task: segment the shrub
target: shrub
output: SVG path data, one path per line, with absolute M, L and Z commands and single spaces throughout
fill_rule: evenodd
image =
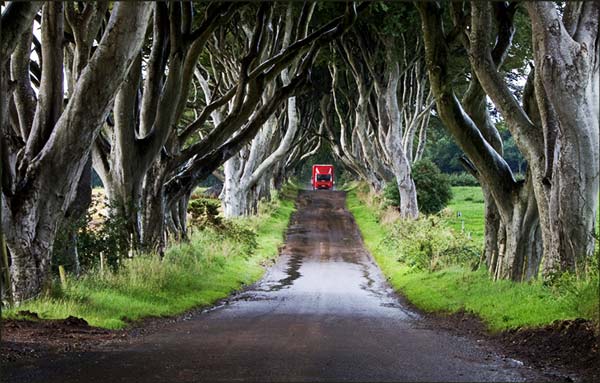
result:
M 441 173 L 439 169 L 434 163 L 429 160 L 422 160 L 413 164 L 412 169 L 412 176 L 416 186 L 417 192 L 417 200 L 420 212 L 427 214 L 433 214 L 442 210 L 452 198 L 452 191 L 450 183 L 447 176 Z M 400 206 L 400 197 L 396 181 L 387 183 L 383 191 L 384 206 Z
M 248 226 L 243 224 L 239 221 L 226 221 L 227 230 L 221 233 L 226 238 L 232 239 L 236 243 L 241 244 L 244 251 L 243 252 L 246 257 L 253 255 L 258 246 L 257 237 L 257 232 Z
M 219 228 L 223 225 L 222 219 L 219 215 L 220 200 L 214 199 L 198 197 L 190 200 L 188 207 L 188 212 L 190 215 L 190 225 L 194 226 L 198 228 L 211 227 Z
M 190 225 L 200 230 L 211 229 L 220 236 L 222 240 L 231 239 L 242 246 L 244 255 L 248 256 L 252 255 L 258 244 L 256 240 L 257 232 L 239 220 L 232 220 L 224 219 L 219 213 L 220 203 L 220 199 L 207 198 L 195 195 L 190 201 L 188 207 L 188 212 L 190 215 Z M 276 198 L 268 204 L 269 210 L 266 215 L 273 215 L 279 205 Z M 265 208 L 265 206 L 261 205 L 261 208 Z
M 479 181 L 472 175 L 463 171 L 462 173 L 452 173 L 447 175 L 449 181 L 452 186 L 479 186 Z
M 426 214 L 431 214 L 439 212 L 448 204 L 452 197 L 452 191 L 450 183 L 446 175 L 442 174 L 437 166 L 429 160 L 422 160 L 413 164 L 412 169 L 412 174 L 417 190 L 417 198 L 420 211 Z
M 68 270 L 72 270 L 72 260 L 67 255 L 72 246 L 76 245 L 76 249 L 82 273 L 90 270 L 99 265 L 101 252 L 105 257 L 106 265 L 114 271 L 120 266 L 123 259 L 127 257 L 131 246 L 126 220 L 114 212 L 117 210 L 106 206 L 107 214 L 100 212 L 96 200 L 83 217 L 75 221 L 65 221 L 57 233 L 52 251 L 52 270 L 57 273 L 58 265 L 64 265 Z M 72 234 L 76 232 L 76 242 L 73 242 Z
M 389 206 L 393 206 L 398 207 L 400 204 L 400 197 L 398 189 L 396 179 L 391 182 L 387 182 L 383 190 L 383 194 L 384 204 L 385 207 Z
M 451 265 L 463 265 L 473 268 L 479 260 L 479 250 L 472 240 L 461 233 L 457 233 L 450 228 L 437 216 L 431 216 L 415 220 L 405 220 L 397 222 L 389 226 L 390 230 L 382 242 L 383 246 L 394 248 L 398 256 L 397 260 L 416 270 L 435 271 Z

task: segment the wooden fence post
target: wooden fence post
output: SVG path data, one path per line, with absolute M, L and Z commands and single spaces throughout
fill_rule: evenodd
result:
M 102 252 L 100 252 L 100 271 L 103 276 L 104 274 L 105 264 L 105 260 L 104 253 Z
M 0 229 L 0 243 L 2 255 L 2 263 L 3 261 L 2 268 L 4 269 L 5 273 L 6 290 L 6 295 L 8 303 L 12 306 L 13 302 L 12 297 L 12 290 L 10 270 L 7 250 L 5 238 L 3 234 Z
M 67 284 L 67 278 L 65 270 L 63 265 L 60 265 L 58 266 L 61 285 L 64 289 L 65 288 Z

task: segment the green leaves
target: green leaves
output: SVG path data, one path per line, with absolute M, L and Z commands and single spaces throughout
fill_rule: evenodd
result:
M 442 210 L 452 198 L 452 192 L 450 182 L 448 176 L 441 173 L 435 164 L 429 160 L 425 159 L 414 163 L 412 170 L 412 176 L 416 186 L 419 211 L 426 214 L 433 214 Z M 396 182 L 389 182 L 384 189 L 384 197 L 388 205 L 396 206 L 400 206 L 400 196 Z
M 412 174 L 417 190 L 417 198 L 420 211 L 427 214 L 437 213 L 442 210 L 452 198 L 452 192 L 450 183 L 447 176 L 441 173 L 438 167 L 431 161 L 424 159 L 413 164 L 412 170 Z

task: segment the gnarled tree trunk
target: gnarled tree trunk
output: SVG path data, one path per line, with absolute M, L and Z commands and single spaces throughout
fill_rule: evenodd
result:
M 33 297 L 42 291 L 49 279 L 50 254 L 58 224 L 74 196 L 78 182 L 85 167 L 93 140 L 109 112 L 110 102 L 124 77 L 129 66 L 141 48 L 151 8 L 145 3 L 116 3 L 113 9 L 107 30 L 96 49 L 96 53 L 82 71 L 67 105 L 62 112 L 63 92 L 56 92 L 56 79 L 41 90 L 33 127 L 27 141 L 25 155 L 19 164 L 10 188 L 3 189 L 2 207 L 5 212 L 2 224 L 5 229 L 8 247 L 11 254 L 14 297 L 17 303 Z M 46 3 L 48 19 L 56 20 L 47 24 L 48 29 L 60 28 L 62 12 Z M 48 60 L 44 57 L 42 72 L 54 73 L 58 58 Z M 51 42 L 46 42 L 43 49 L 56 49 Z M 58 33 L 60 45 L 58 49 L 62 50 L 62 33 Z M 62 68 L 56 72 L 61 74 L 59 84 L 62 84 Z
M 600 66 L 598 37 L 599 33 L 600 5 L 596 2 L 571 2 L 567 4 L 562 17 L 552 2 L 540 2 L 526 5 L 532 24 L 533 39 L 537 42 L 534 57 L 536 68 L 536 95 L 541 96 L 537 100 L 545 132 L 555 132 L 546 135 L 545 140 L 548 160 L 544 180 L 549 199 L 550 229 L 551 246 L 544 267 L 544 272 L 548 275 L 557 271 L 569 271 L 584 275 L 588 259 L 593 253 L 595 240 L 594 236 L 600 179 L 600 135 L 599 122 Z
M 539 215 L 532 188 L 530 175 L 525 182 L 516 182 L 508 165 L 489 142 L 493 140 L 484 127 L 476 125 L 478 113 L 473 113 L 473 119 L 468 115 L 454 93 L 450 84 L 451 80 L 448 70 L 448 48 L 442 25 L 442 9 L 436 4 L 428 3 L 418 5 L 423 27 L 430 84 L 436 100 L 437 110 L 441 119 L 461 148 L 465 152 L 477 173 L 479 180 L 492 197 L 498 210 L 500 220 L 497 247 L 487 255 L 492 260 L 497 257 L 494 270 L 496 278 L 508 278 L 519 281 L 524 280 L 527 275 L 531 275 L 529 264 L 538 264 L 541 257 Z

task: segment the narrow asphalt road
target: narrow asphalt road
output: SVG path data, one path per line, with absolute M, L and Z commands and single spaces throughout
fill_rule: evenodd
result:
M 298 199 L 298 210 L 292 218 L 285 247 L 279 260 L 255 286 L 231 299 L 229 303 L 184 322 L 180 322 L 157 333 L 142 337 L 129 344 L 98 351 L 67 354 L 52 360 L 41 360 L 34 366 L 18 366 L 7 371 L 9 381 L 36 382 L 155 382 L 238 381 L 512 381 L 539 380 L 541 376 L 514 360 L 502 357 L 487 345 L 434 328 L 402 305 L 363 246 L 358 229 L 351 215 L 345 208 L 344 192 L 317 191 L 301 193 Z

